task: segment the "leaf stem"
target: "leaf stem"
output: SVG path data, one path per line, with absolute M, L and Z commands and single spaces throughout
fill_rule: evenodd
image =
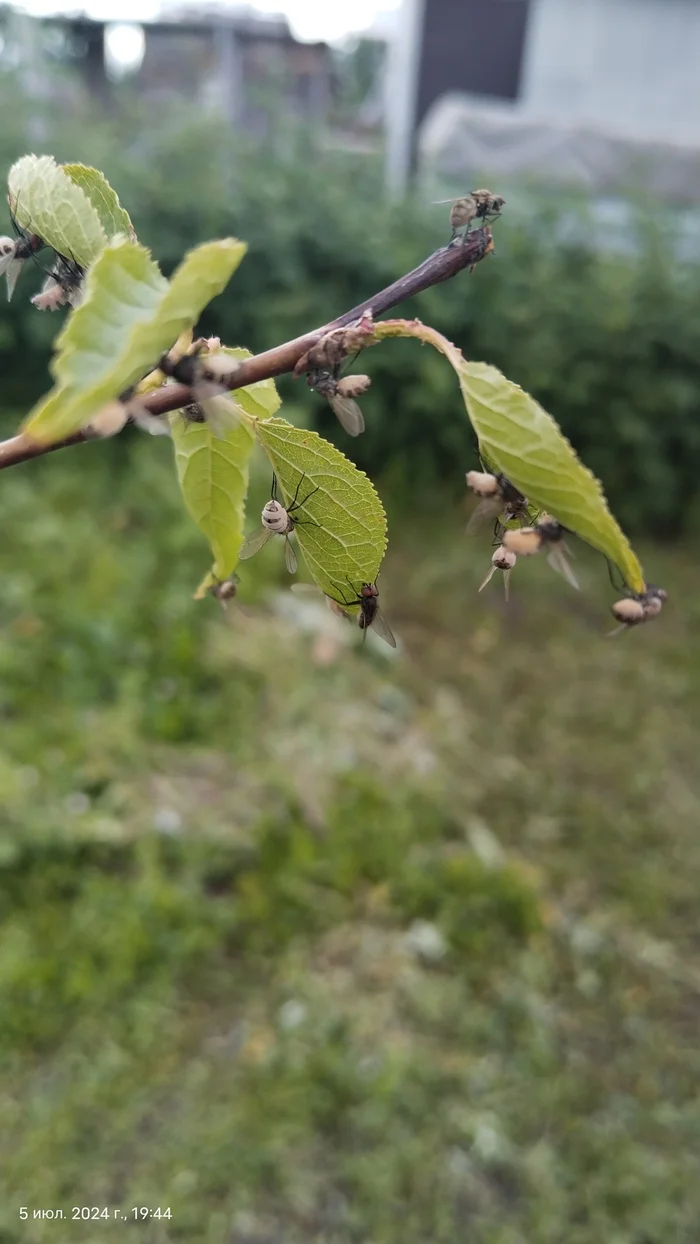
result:
M 406 300 L 429 288 L 452 278 L 465 268 L 471 268 L 489 252 L 491 240 L 490 230 L 484 228 L 470 232 L 464 242 L 447 246 L 436 251 L 417 267 L 334 320 L 306 334 L 242 361 L 235 374 L 235 389 L 293 371 L 300 358 L 328 332 L 348 325 L 359 319 L 364 312 L 371 311 L 375 318 Z M 81 431 L 49 445 L 36 443 L 22 433 L 0 443 L 0 470 L 85 441 L 89 438 Z M 167 385 L 144 398 L 144 404 L 151 415 L 160 416 L 189 404 L 193 399 L 191 389 L 183 384 Z

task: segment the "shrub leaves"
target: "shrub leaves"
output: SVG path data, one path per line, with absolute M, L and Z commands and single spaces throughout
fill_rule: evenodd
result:
M 582 464 L 554 421 L 533 398 L 507 379 L 494 367 L 480 363 L 463 363 L 458 374 L 465 402 L 485 457 L 535 503 L 618 565 L 628 585 L 635 591 L 644 591 L 645 583 L 642 568 L 627 539 L 609 510 L 600 481 Z
M 110 242 L 87 274 L 84 301 L 71 315 L 57 341 L 58 352 L 51 365 L 58 386 L 28 415 L 22 430 L 35 440 L 50 444 L 85 426 L 96 411 L 143 377 L 185 329 L 191 328 L 208 302 L 223 289 L 245 253 L 246 245 L 232 238 L 205 244 L 189 252 L 168 284 L 146 249 L 121 237 Z
M 75 184 L 81 188 L 96 210 L 105 233 L 108 239 L 122 233 L 134 242 L 137 238 L 128 213 L 120 204 L 116 193 L 99 170 L 80 164 L 65 164 L 61 166 L 64 172 Z
M 28 155 L 17 161 L 8 173 L 8 187 L 11 207 L 19 224 L 37 234 L 50 246 L 67 258 L 72 258 L 86 269 L 98 256 L 108 241 L 99 213 L 84 190 L 57 164 L 52 156 Z
M 196 597 L 201 598 L 213 584 L 227 579 L 235 569 L 243 535 L 250 458 L 255 441 L 253 420 L 260 416 L 272 415 L 281 406 L 274 381 L 269 379 L 237 390 L 234 399 L 251 418 L 250 424 L 242 422 L 223 438 L 213 436 L 205 423 L 187 423 L 177 413 L 170 416 L 178 478 L 187 509 L 210 543 L 214 559 L 213 566 L 197 589 Z M 226 348 L 215 352 L 239 359 L 250 358 L 250 351 Z
M 446 356 L 456 371 L 469 417 L 473 425 L 485 460 L 491 468 L 501 472 L 538 507 L 548 512 L 566 527 L 599 550 L 619 567 L 629 588 L 635 591 L 646 590 L 643 570 L 625 535 L 610 512 L 601 484 L 591 471 L 583 465 L 553 419 L 532 397 L 490 365 L 465 361 L 460 351 L 439 333 L 417 321 L 387 321 L 376 326 L 376 337 L 414 336 L 431 344 Z
M 212 584 L 226 580 L 235 568 L 242 541 L 250 457 L 256 440 L 251 427 L 241 422 L 223 438 L 213 436 L 206 423 L 187 423 L 181 416 L 170 416 L 178 477 L 187 509 L 197 525 L 209 541 L 214 558 L 213 566 L 197 590 L 196 597 L 201 598 Z
M 361 582 L 375 582 L 386 548 L 386 517 L 380 500 L 370 480 L 334 446 L 312 431 L 297 428 L 282 419 L 274 418 L 256 423 L 256 432 L 276 474 L 284 503 L 291 504 L 299 485 L 299 501 L 317 487 L 300 516 L 304 520 L 295 529 L 297 538 L 312 577 L 325 594 L 332 596 L 350 595 L 348 580 L 357 588 Z

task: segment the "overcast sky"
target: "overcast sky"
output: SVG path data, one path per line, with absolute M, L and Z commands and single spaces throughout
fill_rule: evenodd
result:
M 403 0 L 255 0 L 248 6 L 267 13 L 285 13 L 297 38 L 333 41 L 367 29 L 376 22 L 383 31 L 390 28 L 391 19 Z M 131 21 L 148 20 L 160 14 L 167 17 L 168 3 L 157 0 L 22 0 L 21 7 L 32 14 L 43 14 L 55 12 L 84 12 L 93 17 L 110 21 Z M 189 0 L 188 8 L 197 8 L 197 0 Z M 203 2 L 202 9 L 210 9 L 211 5 Z M 241 7 L 234 4 L 226 7 Z

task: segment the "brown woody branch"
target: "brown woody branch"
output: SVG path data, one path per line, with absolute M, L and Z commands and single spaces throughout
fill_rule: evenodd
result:
M 424 290 L 449 279 L 478 262 L 492 249 L 492 240 L 488 227 L 470 232 L 463 243 L 452 244 L 433 253 L 420 265 L 384 289 L 329 323 L 311 332 L 243 361 L 235 372 L 235 389 L 266 379 L 292 372 L 303 355 L 330 331 L 347 326 L 360 318 L 363 313 L 371 310 L 375 318 Z M 69 446 L 79 444 L 88 439 L 83 432 L 78 432 L 62 440 L 48 445 L 37 443 L 22 433 L 0 443 L 0 470 Z M 192 392 L 187 386 L 170 384 L 150 394 L 143 401 L 150 414 L 158 416 L 183 407 L 193 401 Z

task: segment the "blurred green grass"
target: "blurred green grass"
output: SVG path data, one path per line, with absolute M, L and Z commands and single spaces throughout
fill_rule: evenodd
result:
M 647 572 L 671 594 L 659 624 L 608 642 L 610 590 L 604 564 L 579 548 L 580 600 L 542 564 L 517 568 L 508 610 L 497 585 L 477 595 L 491 547 L 464 535 L 465 510 L 440 512 L 436 498 L 415 498 L 414 513 L 390 512 L 391 552 L 382 575 L 383 605 L 404 646 L 399 658 L 294 602 L 274 547 L 246 566 L 243 587 L 254 616 L 228 615 L 190 598 L 208 558 L 181 511 L 167 445 L 132 435 L 117 446 L 91 445 L 5 473 L 0 490 L 0 631 L 1 1103 L 0 1242 L 138 1239 L 236 1244 L 522 1244 L 695 1244 L 700 1207 L 697 1182 L 700 971 L 696 912 L 700 873 L 695 558 L 693 549 L 642 548 Z M 173 1218 L 145 1226 L 18 1220 L 20 1207 L 171 1206 Z

